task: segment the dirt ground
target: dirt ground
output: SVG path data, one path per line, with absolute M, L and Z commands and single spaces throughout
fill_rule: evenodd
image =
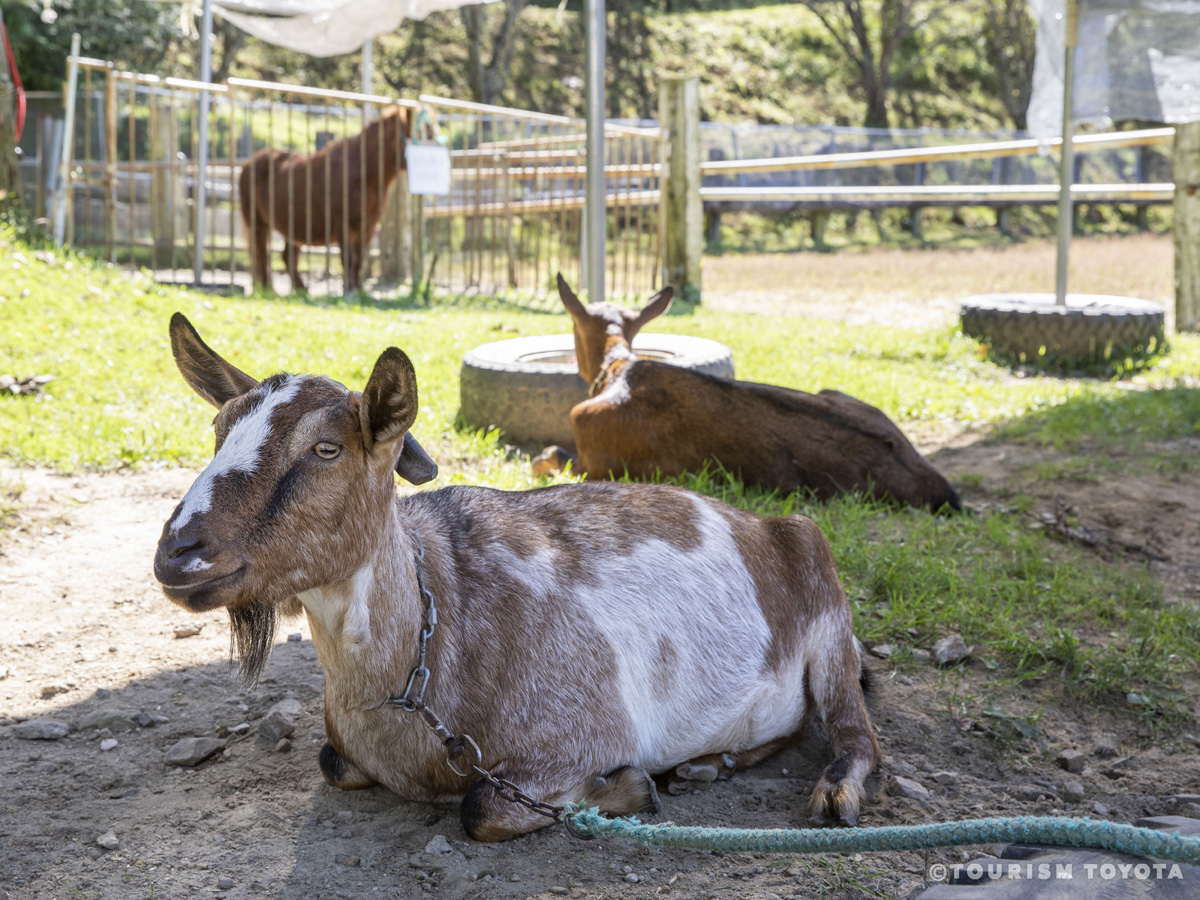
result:
M 23 483 L 22 507 L 0 539 L 0 898 L 349 898 L 657 898 L 911 897 L 924 887 L 929 863 L 962 861 L 963 850 L 876 854 L 846 860 L 657 850 L 615 840 L 580 842 L 558 827 L 497 846 L 468 842 L 452 808 L 404 802 L 382 788 L 346 794 L 323 785 L 316 756 L 324 741 L 321 673 L 305 622 L 285 624 L 259 690 L 243 695 L 229 679 L 227 621 L 222 613 L 190 616 L 164 599 L 154 581 L 150 562 L 161 526 L 196 474 L 178 470 L 68 476 L 0 467 L 0 481 Z M 1154 744 L 1129 715 L 1075 704 L 1052 709 L 1022 736 L 1001 722 L 956 719 L 954 696 L 983 689 L 992 675 L 975 663 L 946 674 L 927 664 L 903 671 L 872 657 L 876 688 L 870 702 L 885 756 L 865 807 L 863 825 L 914 823 L 997 815 L 1083 813 L 1128 823 L 1144 815 L 1197 814 L 1180 795 L 1200 793 L 1200 752 L 1191 736 Z M 1035 486 L 1035 518 L 1102 553 L 1135 558 L 1164 580 L 1173 602 L 1200 601 L 1200 480 L 1149 474 L 1135 478 Z M 732 779 L 664 798 L 663 821 L 748 827 L 804 827 L 803 802 L 828 758 L 823 741 L 813 738 Z M 1028 479 L 1029 450 L 965 436 L 933 457 L 952 479 L 970 472 L 969 504 L 1003 503 L 1006 491 Z M 193 769 L 165 765 L 165 752 L 182 737 L 224 737 L 227 750 Z M 300 703 L 289 753 L 257 735 L 259 722 L 284 698 Z M 20 740 L 16 724 L 31 717 L 61 720 L 71 731 L 58 740 Z M 931 792 L 924 801 L 889 795 L 889 780 L 896 775 L 913 778 Z M 1085 753 L 1084 772 L 1070 776 L 1054 763 L 1064 748 Z M 1020 695 L 1005 700 L 1018 713 L 1034 713 L 1038 698 Z M 175 638 L 175 627 L 191 620 L 204 626 L 195 636 Z M 96 844 L 109 831 L 116 838 L 114 850 Z

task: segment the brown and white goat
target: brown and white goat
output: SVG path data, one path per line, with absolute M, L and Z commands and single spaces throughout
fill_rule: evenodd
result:
M 499 840 L 537 829 L 549 820 L 500 798 L 486 782 L 460 779 L 445 765 L 445 751 L 416 717 L 380 705 L 401 692 L 415 660 L 425 605 L 418 589 L 416 547 L 424 543 L 423 581 L 436 599 L 439 623 L 428 649 L 428 703 L 453 730 L 476 737 L 488 769 L 552 805 L 582 799 L 613 815 L 657 809 L 652 776 L 701 757 L 732 755 L 738 769 L 780 748 L 813 717 L 822 721 L 835 757 L 815 787 L 807 808 L 813 817 L 856 823 L 864 780 L 876 764 L 878 748 L 863 700 L 859 651 L 829 545 L 813 522 L 800 516 L 764 519 L 676 487 L 632 484 L 573 484 L 519 493 L 460 486 L 398 498 L 392 471 L 425 473 L 424 454 L 408 434 L 419 408 L 414 370 L 407 356 L 393 347 L 381 354 L 361 394 L 323 377 L 278 374 L 259 382 L 229 364 L 206 345 L 183 316 L 176 313 L 169 328 L 176 362 L 187 383 L 217 408 L 214 458 L 164 525 L 153 567 L 167 597 L 192 612 L 227 607 L 244 674 L 253 682 L 268 659 L 277 613 L 306 612 L 326 681 L 325 718 L 328 741 L 318 759 L 327 782 L 349 790 L 379 784 L 418 802 L 462 793 L 462 825 L 476 839 Z
M 572 319 L 579 373 L 591 386 L 589 399 L 574 406 L 570 414 L 578 451 L 577 470 L 594 480 L 624 475 L 640 478 L 696 471 L 715 461 L 750 484 L 786 491 L 807 488 L 822 500 L 843 492 L 863 492 L 936 511 L 946 507 L 961 509 L 959 497 L 941 473 L 922 457 L 894 423 L 882 411 L 842 392 L 826 390 L 813 394 L 777 386 L 718 377 L 651 360 L 637 360 L 631 348 L 633 338 L 647 322 L 668 311 L 674 293 L 670 286 L 655 294 L 645 308 L 635 312 L 604 302 L 584 306 L 559 274 L 559 295 Z

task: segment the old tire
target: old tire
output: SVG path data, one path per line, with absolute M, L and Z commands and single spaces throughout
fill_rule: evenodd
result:
M 509 442 L 534 448 L 554 443 L 572 450 L 576 447 L 568 413 L 574 405 L 587 398 L 587 386 L 577 372 L 573 337 L 570 333 L 520 338 L 481 345 L 468 352 L 463 359 L 460 382 L 461 415 L 463 423 L 472 428 L 500 428 Z M 732 353 L 727 346 L 705 338 L 665 334 L 639 334 L 632 344 L 638 357 L 658 360 L 705 373 L 730 378 L 734 377 Z
M 991 353 L 1004 362 L 1042 365 L 1052 368 L 1086 367 L 1100 365 L 1129 356 L 1144 356 L 1160 349 L 1163 341 L 1164 309 L 1158 304 L 1140 299 L 1106 295 L 1068 294 L 1065 307 L 1056 307 L 1054 294 L 1012 293 L 982 295 L 964 299 L 961 309 L 962 332 L 986 345 Z

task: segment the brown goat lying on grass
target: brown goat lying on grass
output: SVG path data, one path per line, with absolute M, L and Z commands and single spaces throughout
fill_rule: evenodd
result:
M 551 820 L 506 800 L 481 778 L 457 776 L 447 765 L 446 750 L 420 720 L 386 702 L 402 693 L 418 662 L 418 636 L 428 625 L 423 587 L 436 599 L 437 627 L 429 630 L 424 702 L 459 734 L 472 734 L 483 752 L 479 765 L 550 805 L 582 800 L 614 815 L 658 809 L 652 776 L 701 758 L 731 772 L 782 748 L 813 718 L 822 722 L 834 756 L 807 802 L 810 816 L 852 824 L 879 751 L 863 699 L 859 650 L 829 544 L 812 521 L 799 516 L 764 519 L 678 487 L 634 484 L 573 484 L 521 493 L 457 486 L 398 498 L 392 471 L 420 480 L 430 472 L 427 459 L 408 433 L 419 410 L 415 373 L 407 356 L 393 347 L 383 352 L 361 394 L 325 377 L 279 374 L 258 382 L 215 354 L 178 312 L 171 321 L 172 349 L 187 384 L 216 407 L 216 454 L 165 524 L 153 563 L 168 598 L 191 612 L 227 607 L 244 674 L 253 682 L 267 661 L 278 613 L 306 613 L 325 677 L 326 743 L 319 762 L 327 782 L 349 790 L 381 783 L 403 797 L 421 802 L 462 793 L 463 828 L 474 838 L 496 841 L 543 827 Z
M 647 322 L 666 312 L 672 302 L 673 288 L 662 289 L 641 311 L 628 311 L 605 301 L 584 306 L 559 274 L 559 295 L 572 319 L 579 373 L 591 386 L 589 399 L 576 405 L 570 413 L 578 451 L 577 469 L 592 480 L 624 475 L 639 478 L 696 472 L 715 461 L 750 484 L 787 492 L 807 488 L 822 500 L 843 492 L 859 492 L 933 510 L 962 508 L 957 494 L 941 473 L 926 461 L 891 420 L 879 410 L 842 392 L 826 390 L 813 394 L 777 386 L 722 378 L 651 360 L 637 359 L 631 349 L 633 338 Z

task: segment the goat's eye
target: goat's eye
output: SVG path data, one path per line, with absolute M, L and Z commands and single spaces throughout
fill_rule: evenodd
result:
M 338 445 L 330 442 L 320 442 L 315 445 L 314 450 L 317 455 L 324 459 L 335 459 L 340 453 L 342 448 Z

